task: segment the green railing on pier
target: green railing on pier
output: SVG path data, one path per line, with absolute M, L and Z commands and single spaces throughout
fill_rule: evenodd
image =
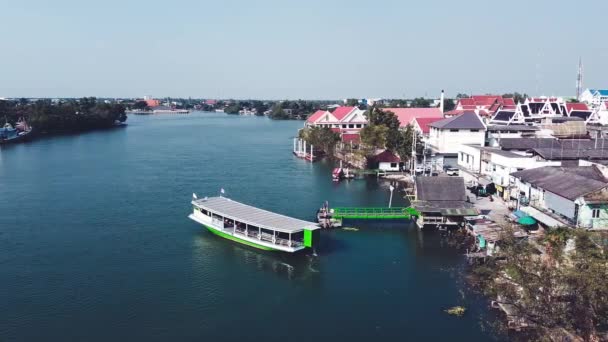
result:
M 415 209 L 411 207 L 376 208 L 354 208 L 338 207 L 333 209 L 333 217 L 339 219 L 408 219 L 420 216 L 420 213 Z

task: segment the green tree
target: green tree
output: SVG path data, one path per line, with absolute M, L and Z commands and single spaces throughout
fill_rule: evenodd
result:
M 514 238 L 512 232 L 503 235 L 500 252 L 501 262 L 490 261 L 485 280 L 485 290 L 504 303 L 513 305 L 519 316 L 536 325 L 540 335 L 563 328 L 582 337 L 586 340 L 597 340 L 598 330 L 608 328 L 608 288 L 605 283 L 608 276 L 608 250 L 606 246 L 606 235 L 600 236 L 595 243 L 596 233 L 583 230 L 559 229 L 548 232 L 544 240 L 538 241 L 545 251 L 542 255 L 537 245 Z M 575 249 L 571 251 L 564 250 L 569 240 L 574 242 Z
M 419 108 L 429 108 L 431 104 L 431 101 L 427 99 L 420 97 L 421 98 L 417 98 L 413 99 L 410 105 L 410 107 Z
M 239 114 L 239 111 L 243 109 L 240 103 L 238 102 L 233 102 L 224 109 L 224 112 L 227 114 Z
M 346 102 L 346 106 L 359 106 L 359 101 L 358 99 L 350 98 L 352 99 L 347 99 Z
M 290 119 L 290 116 L 283 110 L 283 106 L 287 104 L 284 103 L 276 103 L 271 109 L 271 111 L 269 115 L 270 118 L 278 120 L 283 120 Z
M 387 141 L 387 137 L 389 129 L 386 125 L 370 125 L 363 128 L 360 132 L 361 141 L 365 146 L 374 150 L 377 148 L 385 148 Z
M 299 137 L 315 147 L 323 150 L 328 154 L 333 154 L 335 147 L 340 140 L 340 134 L 333 132 L 330 128 L 324 127 L 313 126 L 300 130 Z
M 149 108 L 149 107 L 146 101 L 137 101 L 133 104 L 133 108 L 135 109 L 142 110 L 148 110 Z
M 457 99 L 467 98 L 471 98 L 470 97 L 468 94 L 464 93 L 458 93 L 456 96 Z
M 512 92 L 514 93 L 507 93 L 502 95 L 503 98 L 513 98 L 514 102 L 517 103 L 521 103 L 525 102 L 526 98 L 528 98 L 528 95 L 524 93 Z
M 449 99 L 444 99 L 444 112 L 453 110 L 454 109 L 456 105 L 454 101 L 455 100 Z

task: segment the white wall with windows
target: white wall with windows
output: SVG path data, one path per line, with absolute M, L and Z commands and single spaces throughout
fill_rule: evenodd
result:
M 483 146 L 485 142 L 485 129 L 442 129 L 431 127 L 430 130 L 428 142 L 431 147 L 436 153 L 447 154 L 458 154 L 461 145 L 467 144 Z

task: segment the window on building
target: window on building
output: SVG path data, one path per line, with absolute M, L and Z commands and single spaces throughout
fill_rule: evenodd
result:
M 348 125 L 344 124 L 343 123 L 342 128 L 347 128 L 347 126 Z
M 467 155 L 466 162 L 469 163 L 469 155 Z
M 397 163 L 392 163 L 390 164 L 391 168 L 396 168 L 397 167 Z
M 354 128 L 354 124 L 349 124 L 348 127 L 350 128 Z
M 479 132 L 479 129 L 471 129 L 470 132 Z
M 600 216 L 600 209 L 598 208 L 594 208 L 596 209 L 592 209 L 592 218 L 599 218 Z
M 463 161 L 464 161 L 464 154 L 462 153 L 460 153 L 460 160 Z
M 361 124 L 357 124 L 356 127 L 357 128 L 361 128 Z
M 450 132 L 459 132 L 459 130 L 457 129 L 450 129 Z

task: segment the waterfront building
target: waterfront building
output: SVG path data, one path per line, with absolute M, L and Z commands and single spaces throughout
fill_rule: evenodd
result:
M 486 131 L 486 127 L 479 115 L 474 112 L 467 112 L 462 114 L 434 122 L 430 124 L 428 143 L 434 152 L 446 156 L 457 156 L 461 144 L 471 144 L 483 146 L 485 142 Z
M 354 134 L 359 132 L 360 130 L 368 125 L 368 121 L 364 114 L 366 112 L 356 107 L 344 106 L 340 106 L 331 111 L 323 110 L 319 110 L 308 117 L 305 123 L 305 127 L 324 127 L 331 128 L 334 132 L 341 133 L 349 132 Z
M 371 165 L 371 168 L 376 168 L 381 171 L 387 171 L 392 172 L 401 171 L 404 165 L 401 161 L 400 157 L 389 150 L 385 150 L 369 159 L 369 163 L 367 163 Z
M 596 165 L 588 166 L 563 167 L 549 166 L 519 171 L 512 174 L 512 181 L 517 190 L 511 193 L 517 203 L 517 207 L 548 227 L 568 226 L 580 228 L 595 229 L 608 229 L 608 181 L 603 173 Z
M 419 228 L 427 226 L 457 227 L 463 224 L 465 216 L 473 216 L 479 214 L 472 204 L 468 202 L 463 178 L 459 177 L 447 176 L 426 177 L 422 176 L 415 178 L 414 189 L 414 199 L 411 205 L 421 213 L 416 222 Z
M 464 98 L 458 99 L 454 109 L 445 113 L 446 116 L 453 116 L 462 114 L 466 112 L 474 112 L 483 117 L 492 117 L 500 110 L 513 111 L 516 107 L 516 106 L 513 98 L 504 98 L 498 95 L 474 95 L 469 98 Z
M 148 107 L 156 107 L 161 105 L 160 100 L 152 98 L 153 97 L 148 96 L 144 96 L 143 101 L 145 101 Z

